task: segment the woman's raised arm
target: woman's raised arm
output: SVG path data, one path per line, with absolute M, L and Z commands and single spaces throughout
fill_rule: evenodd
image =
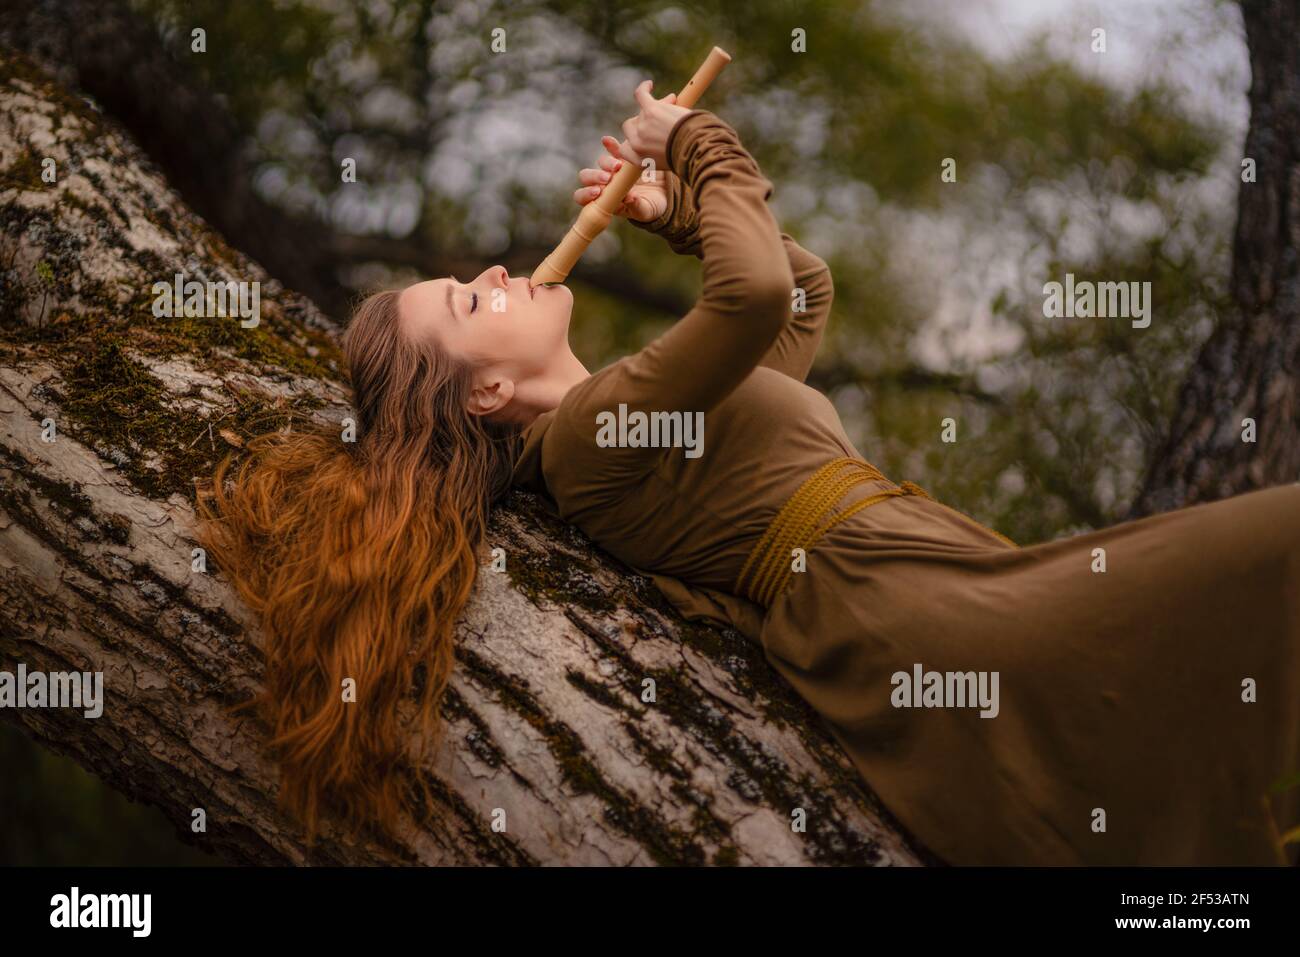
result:
M 766 203 L 773 189 L 730 126 L 708 111 L 693 111 L 676 120 L 666 141 L 665 156 L 690 195 L 698 214 L 698 235 L 703 268 L 703 288 L 700 298 L 690 312 L 645 348 L 574 388 L 566 399 L 575 422 L 583 422 L 591 412 L 613 410 L 625 403 L 629 411 L 705 413 L 728 395 L 768 354 L 788 321 L 795 280 L 779 229 Z
M 787 233 L 781 232 L 781 238 L 793 273 L 794 291 L 801 291 L 802 296 L 791 295 L 791 318 L 782 329 L 778 338 L 759 364 L 773 369 L 803 382 L 811 367 L 824 334 L 833 300 L 833 283 L 829 267 L 823 260 L 803 247 Z M 676 253 L 702 258 L 698 216 L 691 190 L 673 173 L 665 171 L 662 188 L 666 198 L 664 212 L 647 221 L 627 216 L 633 226 L 661 236 Z

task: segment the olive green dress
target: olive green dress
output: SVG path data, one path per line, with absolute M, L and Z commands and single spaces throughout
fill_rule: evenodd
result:
M 767 659 L 826 720 L 868 785 L 921 843 L 955 864 L 1278 864 L 1289 860 L 1279 834 L 1300 823 L 1300 787 L 1268 794 L 1270 786 L 1300 768 L 1300 485 L 1276 487 L 1030 547 L 1016 548 L 960 513 L 920 495 L 885 499 L 833 527 L 807 554 L 807 565 L 766 609 L 736 595 L 736 578 L 765 528 L 803 481 L 831 458 L 859 457 L 828 398 L 804 384 L 832 302 L 828 267 L 781 232 L 766 205 L 772 189 L 732 128 L 705 110 L 680 119 L 668 142 L 670 205 L 663 217 L 642 226 L 703 261 L 703 292 L 694 308 L 653 343 L 583 381 L 526 430 L 515 483 L 550 496 L 562 516 L 624 562 L 649 573 L 684 614 L 728 622 L 762 645 Z M 703 453 L 691 458 L 682 447 L 607 447 L 597 440 L 601 412 L 615 414 L 638 412 L 704 412 Z M 898 707 L 896 673 L 913 674 L 924 671 L 998 673 L 998 704 L 993 718 L 974 707 Z M 841 506 L 890 486 L 882 479 L 851 489 Z M 804 290 L 806 309 L 792 309 L 794 289 Z

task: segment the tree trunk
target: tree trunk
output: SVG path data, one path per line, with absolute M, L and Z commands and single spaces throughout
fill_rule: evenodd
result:
M 484 572 L 461 629 L 454 678 L 444 703 L 447 743 L 425 768 L 439 797 L 434 827 L 404 826 L 400 841 L 346 838 L 332 828 L 311 848 L 276 806 L 277 768 L 264 755 L 265 728 L 227 713 L 259 683 L 263 662 L 251 622 L 222 579 L 195 562 L 193 483 L 253 434 L 313 418 L 337 423 L 349 412 L 332 325 L 306 298 L 284 289 L 181 204 L 149 162 L 112 122 L 22 56 L 0 47 L 0 671 L 102 671 L 106 696 L 102 717 L 60 708 L 0 710 L 43 744 L 72 757 L 125 794 L 162 808 L 183 836 L 231 861 L 256 863 L 911 864 L 934 860 L 904 838 L 862 783 L 817 716 L 774 674 L 758 646 L 734 632 L 681 621 L 645 578 L 629 573 L 548 514 L 540 501 L 520 494 L 494 517 L 491 545 L 506 549 L 507 573 Z M 244 329 L 237 318 L 154 318 L 152 286 L 179 273 L 193 281 L 261 282 L 261 325 Z M 654 679 L 655 702 L 642 701 L 645 679 Z M 54 161 L 55 183 L 41 179 L 46 159 Z M 805 810 L 806 832 L 790 826 Z M 191 828 L 200 808 L 207 828 Z
M 1184 383 L 1170 433 L 1150 466 L 1143 488 L 1130 509 L 1134 517 L 1300 479 L 1300 41 L 1300 6 L 1293 0 L 1245 0 L 1241 3 L 1252 70 L 1249 98 L 1251 114 L 1243 158 L 1255 163 L 1255 181 L 1241 183 L 1234 241 L 1231 287 L 1236 312 L 1223 318 L 1203 348 Z M 1243 441 L 1244 419 L 1255 420 L 1255 442 Z

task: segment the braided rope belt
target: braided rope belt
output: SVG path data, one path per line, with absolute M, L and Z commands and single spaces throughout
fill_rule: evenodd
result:
M 795 548 L 802 548 L 805 556 L 828 530 L 863 509 L 892 497 L 914 495 L 934 501 L 924 489 L 909 480 L 872 494 L 843 509 L 835 510 L 836 503 L 851 489 L 871 480 L 889 481 L 877 468 L 860 459 L 841 457 L 826 463 L 804 482 L 785 504 L 750 553 L 737 579 L 736 593 L 768 608 L 787 586 L 792 576 L 791 558 Z M 952 509 L 964 519 L 993 534 L 1013 547 L 1017 547 L 1011 540 Z

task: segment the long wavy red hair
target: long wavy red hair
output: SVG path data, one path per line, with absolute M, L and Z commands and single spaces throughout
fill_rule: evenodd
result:
M 217 468 L 209 494 L 200 497 L 200 542 L 259 620 L 266 653 L 265 684 L 260 694 L 240 707 L 258 710 L 272 729 L 270 745 L 281 764 L 281 806 L 298 818 L 313 841 L 325 813 L 335 814 L 353 834 L 371 826 L 390 834 L 404 813 L 431 806 L 428 783 L 415 766 L 442 739 L 438 709 L 453 666 L 454 625 L 472 592 L 491 502 L 507 489 L 516 446 L 513 434 L 467 412 L 471 370 L 428 341 L 415 341 L 402 330 L 395 290 L 372 294 L 358 306 L 342 341 L 354 398 L 357 441 L 345 442 L 339 429 L 317 428 L 263 435 L 249 442 L 246 457 L 235 467 L 229 458 Z M 414 691 L 419 721 L 417 737 L 399 721 L 399 706 Z M 355 681 L 355 701 L 344 700 L 345 680 Z

